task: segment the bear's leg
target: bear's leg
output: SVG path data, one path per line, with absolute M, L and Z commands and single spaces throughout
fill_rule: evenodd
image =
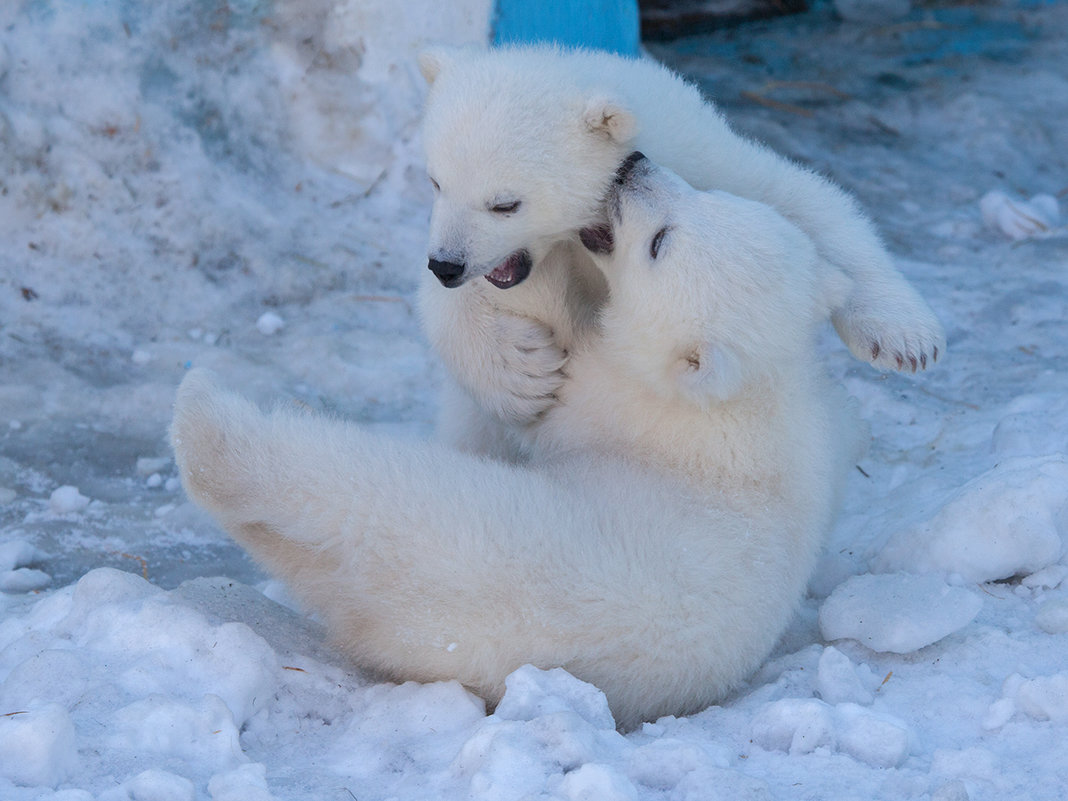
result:
M 900 273 L 890 268 L 877 272 L 863 273 L 854 280 L 853 290 L 844 304 L 832 312 L 832 321 L 838 334 L 854 356 L 881 369 L 915 372 L 931 367 L 945 353 L 945 335 L 941 324 L 929 306 Z

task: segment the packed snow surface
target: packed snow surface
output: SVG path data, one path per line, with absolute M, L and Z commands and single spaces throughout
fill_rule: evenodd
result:
M 174 389 L 190 365 L 213 367 L 233 387 L 262 402 L 296 401 L 402 437 L 431 434 L 441 369 L 425 345 L 413 307 L 431 199 L 421 162 L 417 120 L 423 91 L 414 56 L 427 40 L 484 41 L 490 4 L 181 0 L 19 0 L 0 4 L 0 758 L 0 799 L 7 801 L 365 801 L 377 799 L 929 799 L 939 801 L 1061 800 L 1068 780 L 1068 245 L 1061 208 L 1068 196 L 1068 4 L 1036 0 L 964 4 L 839 1 L 810 14 L 654 46 L 651 54 L 687 74 L 717 100 L 737 127 L 841 183 L 873 216 L 900 265 L 945 321 L 950 349 L 931 372 L 884 376 L 851 359 L 831 331 L 824 341 L 829 368 L 857 398 L 874 434 L 798 616 L 769 662 L 735 695 L 699 714 L 618 732 L 600 691 L 560 670 L 518 669 L 494 713 L 456 683 L 389 685 L 359 671 L 332 650 L 320 628 L 183 497 L 165 439 Z

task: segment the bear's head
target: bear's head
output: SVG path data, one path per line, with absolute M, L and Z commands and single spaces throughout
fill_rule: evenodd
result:
M 731 398 L 757 378 L 778 375 L 814 358 L 816 331 L 848 292 L 848 278 L 819 259 L 809 238 L 769 206 L 718 191 L 698 192 L 669 170 L 654 164 L 638 152 L 625 158 L 607 195 L 608 224 L 582 230 L 581 237 L 605 274 L 611 295 L 602 316 L 603 340 L 609 354 L 641 380 L 670 394 L 678 392 L 703 404 Z
M 430 87 L 423 120 L 423 136 L 429 178 L 435 193 L 430 226 L 429 267 L 445 287 L 455 287 L 482 276 L 503 289 L 522 283 L 536 263 L 553 245 L 593 222 L 602 214 L 602 202 L 616 165 L 629 150 L 636 126 L 632 113 L 608 96 L 586 93 L 562 78 L 545 73 L 544 64 L 527 63 L 528 53 L 522 49 L 488 51 L 444 48 L 427 51 L 420 56 L 420 68 Z

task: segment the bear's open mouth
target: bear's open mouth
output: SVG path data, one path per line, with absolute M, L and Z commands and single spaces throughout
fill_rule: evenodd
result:
M 485 276 L 486 280 L 498 287 L 504 289 L 510 288 L 519 284 L 529 276 L 532 268 L 532 259 L 530 254 L 526 249 L 521 249 L 512 254 Z

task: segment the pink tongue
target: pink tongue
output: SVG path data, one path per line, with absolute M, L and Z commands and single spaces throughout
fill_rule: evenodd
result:
M 495 268 L 487 277 L 490 281 L 498 285 L 506 285 L 512 283 L 515 279 L 515 259 L 510 257 Z

